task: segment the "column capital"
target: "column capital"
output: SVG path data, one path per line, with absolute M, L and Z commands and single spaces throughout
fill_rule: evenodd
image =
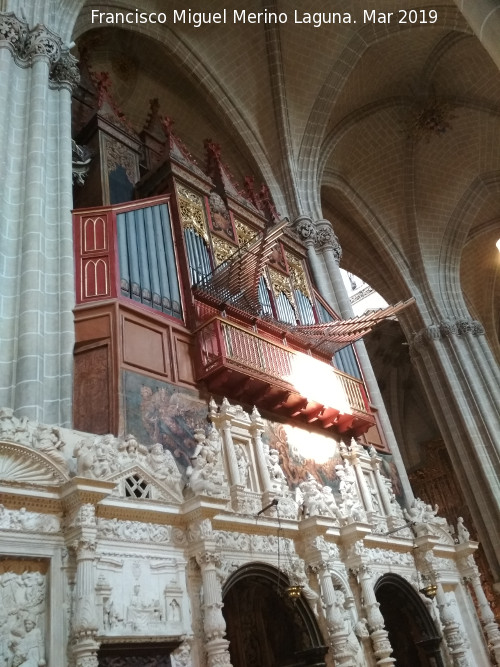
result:
M 424 347 L 435 341 L 453 337 L 463 337 L 469 334 L 473 336 L 481 336 L 485 334 L 484 326 L 478 321 L 468 318 L 461 317 L 456 319 L 447 318 L 435 323 L 429 325 L 412 334 L 410 343 L 413 349 L 419 349 Z
M 342 249 L 337 237 L 333 229 L 333 227 L 330 221 L 323 219 L 315 222 L 316 232 L 316 248 L 320 250 L 332 250 L 334 254 L 336 262 L 339 263 L 342 256 Z
M 61 56 L 62 44 L 61 38 L 45 26 L 41 24 L 37 24 L 28 34 L 25 47 L 25 57 L 30 64 L 39 59 L 43 59 L 51 65 L 53 65 L 58 62 Z
M 80 74 L 77 59 L 70 53 L 68 49 L 63 49 L 60 57 L 52 66 L 50 73 L 50 80 L 52 84 L 52 87 L 60 88 L 65 87 L 71 91 L 77 86 L 80 80 Z
M 45 61 L 50 66 L 50 80 L 54 87 L 66 87 L 70 89 L 79 82 L 79 72 L 76 58 L 69 52 L 69 48 L 63 44 L 61 37 L 41 23 L 30 29 L 25 19 L 20 19 L 12 12 L 0 12 L 0 48 L 8 48 L 11 52 L 17 65 L 24 68 L 30 67 L 33 63 L 39 60 Z
M 303 215 L 298 217 L 294 220 L 293 225 L 295 231 L 301 240 L 306 246 L 310 245 L 314 245 L 316 241 L 317 234 L 315 226 L 311 218 L 307 216 Z
M 24 53 L 26 42 L 28 37 L 29 29 L 27 22 L 23 20 L 18 19 L 12 11 L 8 13 L 0 13 L 0 48 L 8 48 L 17 60 L 21 59 Z

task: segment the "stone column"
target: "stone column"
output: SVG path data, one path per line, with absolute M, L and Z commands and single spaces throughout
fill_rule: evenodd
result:
M 220 558 L 216 553 L 209 551 L 204 551 L 196 554 L 196 560 L 201 570 L 203 593 L 205 647 L 207 654 L 207 667 L 231 667 L 229 648 L 229 641 L 225 638 L 226 624 L 222 612 L 222 592 L 216 569 L 220 562 Z
M 455 2 L 464 16 L 470 26 L 496 65 L 500 70 L 500 7 L 497 0 L 463 0 L 455 0 Z
M 224 398 L 221 405 L 220 412 L 218 416 L 218 425 L 222 432 L 223 450 L 227 463 L 230 486 L 241 484 L 239 470 L 231 431 L 232 423 L 232 409 L 230 404 L 226 398 Z
M 97 527 L 95 516 L 95 507 L 91 504 L 85 504 L 78 509 L 74 524 L 77 528 L 78 535 L 72 544 L 76 554 L 75 603 L 74 617 L 72 627 L 72 650 L 75 660 L 76 667 L 98 667 L 97 653 L 99 645 L 96 639 L 99 625 L 96 613 L 95 574 L 95 558 Z
M 314 279 L 319 292 L 335 312 L 340 312 L 339 306 L 334 292 L 331 285 L 328 274 L 324 265 L 317 253 L 316 254 L 315 246 L 317 239 L 317 234 L 316 229 L 311 219 L 306 216 L 299 216 L 294 222 L 295 230 L 305 245 L 307 250 L 308 262 Z
M 352 653 L 348 646 L 348 633 L 343 615 L 337 603 L 328 561 L 324 560 L 319 560 L 311 565 L 311 570 L 317 574 L 320 584 L 321 594 L 325 607 L 325 613 L 328 632 L 329 644 L 332 652 L 335 665 L 345 667 L 355 667 L 355 662 Z
M 375 448 L 371 447 L 369 451 L 370 461 L 372 469 L 373 470 L 376 484 L 382 504 L 385 516 L 390 517 L 392 513 L 391 508 L 391 502 L 388 491 L 387 486 L 382 478 L 380 471 L 380 460 L 377 455 Z
M 357 570 L 357 576 L 362 592 L 368 625 L 376 659 L 377 665 L 391 665 L 395 663 L 395 659 L 391 657 L 392 649 L 384 623 L 384 619 L 379 609 L 379 604 L 376 599 L 372 578 L 371 570 L 365 565 L 361 565 Z
M 340 272 L 339 263 L 343 252 L 329 220 L 320 220 L 315 223 L 316 236 L 314 240 L 314 252 L 317 257 L 323 256 L 327 276 L 323 275 L 316 260 L 312 260 L 311 267 L 317 281 L 315 268 L 321 278 L 317 285 L 320 290 L 326 286 L 325 297 L 333 306 L 337 305 L 336 311 L 346 320 L 355 316 Z M 377 410 L 380 423 L 385 438 L 391 451 L 404 491 L 407 505 L 410 506 L 414 497 L 392 428 L 363 340 L 354 343 L 363 376 L 371 402 Z M 296 230 L 306 243 L 310 243 L 313 233 L 304 234 L 303 229 L 308 229 L 299 221 L 296 226 Z M 334 294 L 335 302 L 328 296 Z M 308 251 L 308 256 L 312 255 L 312 251 Z M 329 282 L 329 288 L 324 284 Z
M 480 574 L 470 550 L 465 545 L 457 546 L 457 550 L 464 549 L 466 556 L 458 559 L 458 565 L 460 573 L 464 578 L 465 582 L 472 588 L 477 604 L 480 619 L 484 629 L 488 643 L 497 665 L 500 665 L 500 630 L 495 620 L 495 616 L 488 601 L 481 584 Z
M 255 406 L 251 414 L 251 422 L 250 431 L 254 445 L 254 449 L 259 476 L 261 484 L 261 489 L 264 494 L 269 494 L 271 490 L 270 478 L 264 454 L 262 439 L 262 435 L 264 428 L 264 422 Z
M 341 447 L 341 453 L 344 458 L 348 460 L 348 461 L 354 469 L 359 489 L 365 510 L 368 515 L 368 520 L 371 520 L 374 510 L 370 491 L 367 484 L 359 459 L 358 454 L 356 450 L 357 444 L 355 440 L 353 440 L 349 451 L 346 447 L 344 453 Z
M 484 339 L 484 330 L 479 322 L 461 317 L 455 320 L 445 319 L 429 325 L 414 334 L 410 339 L 412 360 L 417 368 L 447 447 L 457 478 L 467 500 L 475 526 L 486 555 L 495 581 L 500 582 L 500 384 L 496 384 L 497 365 Z
M 4 267 L 3 299 L 0 305 L 0 379 L 0 404 L 13 407 L 17 414 L 47 423 L 71 426 L 71 404 L 73 328 L 72 310 L 74 302 L 71 213 L 71 107 L 70 88 L 79 78 L 76 63 L 59 36 L 40 23 L 33 27 L 12 13 L 0 13 L 0 92 L 3 102 L 0 114 L 0 153 L 9 157 L 8 169 L 0 179 L 1 220 L 0 243 Z
M 471 665 L 467 653 L 468 653 L 464 638 L 460 630 L 460 626 L 446 599 L 441 583 L 437 582 L 436 602 L 439 610 L 440 619 L 443 627 L 443 632 L 453 663 L 457 667 L 468 667 Z

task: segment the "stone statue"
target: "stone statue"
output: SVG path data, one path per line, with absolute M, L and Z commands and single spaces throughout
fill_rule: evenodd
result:
M 163 480 L 175 488 L 178 493 L 181 493 L 181 484 L 182 476 L 179 470 L 172 454 L 169 450 L 165 450 L 160 443 L 155 443 L 146 458 L 146 462 L 149 468 L 153 473 L 156 479 Z
M 212 425 L 208 435 L 197 447 L 193 459 L 193 466 L 186 471 L 189 481 L 189 485 L 193 493 L 197 494 L 213 496 L 221 496 L 226 495 L 226 491 L 222 466 L 220 459 L 220 454 L 221 448 L 220 437 L 215 427 Z
M 299 488 L 302 494 L 305 511 L 309 516 L 319 515 L 326 516 L 335 516 L 331 506 L 331 500 L 334 500 L 332 495 L 330 500 L 324 490 L 323 486 L 319 484 L 312 474 L 308 472 L 304 481 L 299 484 Z
M 457 534 L 459 543 L 467 543 L 470 539 L 470 534 L 469 530 L 465 526 L 463 517 L 458 517 L 457 522 Z
M 12 662 L 13 667 L 15 662 L 22 656 L 24 662 L 18 663 L 18 667 L 42 667 L 46 664 L 45 659 L 45 652 L 43 639 L 40 630 L 36 627 L 36 623 L 33 617 L 29 616 L 24 619 L 22 626 L 12 629 L 12 634 L 15 635 L 19 632 L 20 639 L 18 641 L 15 650 L 14 658 Z
M 249 484 L 249 462 L 242 446 L 236 443 L 234 447 L 235 450 L 238 468 L 240 480 L 240 484 L 248 488 Z

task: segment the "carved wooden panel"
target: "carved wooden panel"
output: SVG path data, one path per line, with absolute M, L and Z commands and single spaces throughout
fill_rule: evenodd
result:
M 88 317 L 79 317 L 76 323 L 75 330 L 75 335 L 76 343 L 88 343 L 109 338 L 111 335 L 112 330 L 111 313 L 105 313 L 101 315 L 90 314 Z
M 165 655 L 137 656 L 127 654 L 127 655 L 112 657 L 104 657 L 99 660 L 99 667 L 171 667 L 170 657 Z
M 163 642 L 159 643 L 132 643 L 102 644 L 98 654 L 98 661 L 99 667 L 171 667 L 172 663 L 170 657 L 171 652 L 178 646 L 178 642 Z
M 111 252 L 112 212 L 108 210 L 96 209 L 74 215 L 75 266 L 76 270 L 76 295 L 77 303 L 87 302 L 85 301 L 105 298 L 113 295 L 113 253 Z
M 110 411 L 109 384 L 108 380 L 111 369 L 109 344 L 106 344 L 83 350 L 75 354 L 74 382 L 74 424 L 76 429 L 102 434 L 110 432 L 112 428 Z
M 180 382 L 195 386 L 196 382 L 194 366 L 195 349 L 194 348 L 194 337 L 183 335 L 174 331 L 173 337 L 176 360 L 177 380 Z
M 143 322 L 138 318 L 122 317 L 122 329 L 123 361 L 127 364 L 168 377 L 170 376 L 170 356 L 167 335 L 170 327 L 155 325 L 148 321 Z

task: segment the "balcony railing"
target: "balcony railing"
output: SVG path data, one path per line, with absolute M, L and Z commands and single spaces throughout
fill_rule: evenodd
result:
M 294 405 L 303 405 L 301 412 L 306 415 L 314 413 L 319 420 L 326 411 L 335 412 L 337 421 L 346 421 L 348 415 L 352 415 L 359 427 L 360 418 L 368 429 L 374 422 L 362 381 L 348 375 L 309 355 L 272 340 L 221 317 L 213 317 L 197 330 L 198 352 L 199 356 L 198 379 L 205 380 L 210 388 L 217 390 L 217 385 L 211 386 L 213 380 L 225 375 L 221 387 L 231 385 L 231 377 L 234 387 L 247 394 L 252 385 L 255 391 L 253 399 L 258 405 L 259 397 L 272 394 L 272 389 L 281 390 L 281 402 L 283 405 L 283 392 L 296 397 Z M 244 400 L 244 393 L 240 398 Z

